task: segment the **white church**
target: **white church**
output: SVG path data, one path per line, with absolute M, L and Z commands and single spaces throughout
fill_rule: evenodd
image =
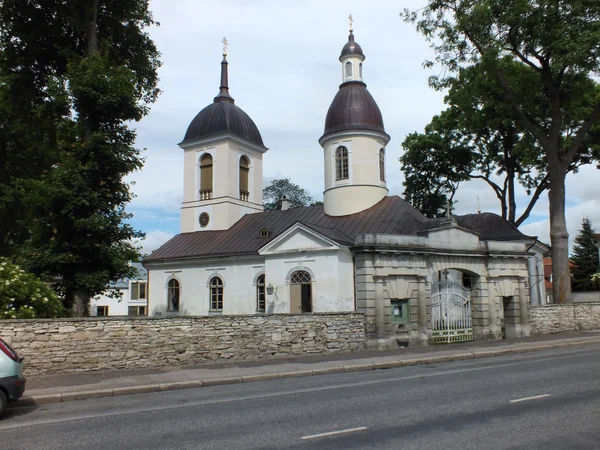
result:
M 262 211 L 263 159 L 268 150 L 255 123 L 234 101 L 229 92 L 226 50 L 223 55 L 219 95 L 192 120 L 180 145 L 184 152 L 184 186 L 180 233 L 150 255 L 143 263 L 148 270 L 148 315 L 160 317 L 231 314 L 305 314 L 356 311 L 364 313 L 369 346 L 378 348 L 524 336 L 529 334 L 527 307 L 545 299 L 542 256 L 547 247 L 521 232 L 499 216 L 489 213 L 429 219 L 398 196 L 389 196 L 385 177 L 386 147 L 391 137 L 386 133 L 380 109 L 363 81 L 364 54 L 351 31 L 339 57 L 343 79 L 326 115 L 324 130 L 319 142 L 323 149 L 324 205 L 291 209 L 284 199 L 281 210 Z

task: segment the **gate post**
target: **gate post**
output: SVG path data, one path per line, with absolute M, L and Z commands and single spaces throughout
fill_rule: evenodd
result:
M 519 277 L 519 294 L 520 312 L 521 334 L 523 336 L 530 336 L 530 330 L 528 316 L 528 305 L 526 293 L 526 279 L 523 277 Z
M 428 345 L 428 332 L 427 309 L 427 303 L 425 291 L 427 277 L 421 276 L 417 276 L 417 283 L 418 291 L 417 289 L 418 299 L 418 335 L 419 345 Z
M 488 278 L 487 290 L 488 292 L 489 326 L 490 337 L 493 339 L 501 339 L 501 333 L 498 327 L 497 318 L 497 299 L 495 291 L 495 280 L 489 277 Z
M 385 339 L 385 316 L 383 296 L 384 280 L 381 278 L 375 278 L 375 323 L 376 329 L 377 347 L 380 349 L 384 349 L 387 347 Z

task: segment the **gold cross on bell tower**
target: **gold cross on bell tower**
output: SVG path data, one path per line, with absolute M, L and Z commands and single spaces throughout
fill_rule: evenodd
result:
M 227 54 L 227 50 L 228 42 L 225 36 L 222 41 L 223 45 L 223 55 L 226 56 Z
M 349 30 L 351 34 L 353 31 L 353 19 L 351 13 L 348 17 L 349 21 Z

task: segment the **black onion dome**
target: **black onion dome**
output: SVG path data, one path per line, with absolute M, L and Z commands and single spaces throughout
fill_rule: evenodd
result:
M 352 31 L 349 36 L 348 41 L 343 48 L 341 52 L 340 59 L 347 55 L 361 55 L 364 60 L 364 55 L 361 47 L 358 43 L 354 41 L 354 36 Z
M 227 68 L 228 64 L 224 54 L 224 58 L 221 64 L 221 82 L 219 94 L 214 98 L 214 102 L 200 111 L 192 121 L 187 130 L 184 139 L 179 146 L 204 139 L 228 135 L 236 136 L 258 146 L 266 149 L 259 131 L 253 120 L 240 108 L 234 104 L 234 99 L 229 95 L 228 80 L 228 73 Z
M 214 103 L 201 110 L 192 121 L 189 126 L 183 140 L 180 145 L 204 139 L 227 135 L 232 135 L 243 139 L 260 147 L 264 147 L 263 141 L 259 131 L 255 123 L 241 108 L 237 107 L 234 103 L 215 99 Z
M 379 132 L 388 135 L 385 131 L 381 112 L 374 99 L 367 89 L 365 83 L 358 81 L 352 81 L 341 84 L 338 92 L 332 102 L 326 115 L 325 126 L 323 137 L 330 134 L 343 131 L 347 131 L 362 130 Z

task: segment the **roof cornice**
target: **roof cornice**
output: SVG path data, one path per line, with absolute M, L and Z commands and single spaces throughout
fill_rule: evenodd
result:
M 259 146 L 251 142 L 232 134 L 228 133 L 223 135 L 215 136 L 210 138 L 202 139 L 186 143 L 182 143 L 178 144 L 179 147 L 185 150 L 195 147 L 199 147 L 209 145 L 213 145 L 223 141 L 229 140 L 248 147 L 252 149 L 261 153 L 266 153 L 269 149 L 264 146 Z

